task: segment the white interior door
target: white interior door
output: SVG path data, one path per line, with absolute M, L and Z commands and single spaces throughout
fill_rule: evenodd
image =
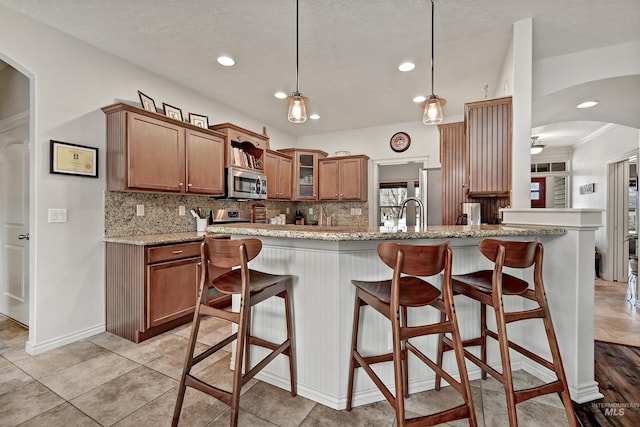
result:
M 21 139 L 8 138 L 0 135 L 0 217 L 1 229 L 0 242 L 2 246 L 0 261 L 0 313 L 13 319 L 28 326 L 29 316 L 29 167 L 29 146 L 27 138 Z
M 615 163 L 609 164 L 608 190 L 608 207 L 607 211 L 608 233 L 609 268 L 610 273 L 605 277 L 609 280 L 622 282 L 627 281 L 628 275 L 629 243 L 628 245 L 629 195 L 629 161 L 625 160 Z

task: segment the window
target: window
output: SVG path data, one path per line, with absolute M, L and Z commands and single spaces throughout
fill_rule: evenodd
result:
M 398 216 L 400 205 L 407 196 L 407 182 L 395 182 L 393 183 L 380 183 L 379 190 L 379 217 L 380 225 L 384 225 L 385 221 L 389 221 L 392 220 Z

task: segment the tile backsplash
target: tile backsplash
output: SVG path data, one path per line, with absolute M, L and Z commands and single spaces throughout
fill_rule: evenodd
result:
M 105 237 L 196 231 L 196 221 L 188 211 L 193 208 L 211 209 L 212 210 L 224 208 L 239 209 L 251 209 L 255 201 L 240 201 L 232 199 L 217 199 L 204 196 L 179 195 L 152 193 L 106 191 L 104 199 L 105 211 Z M 266 206 L 268 218 L 284 213 L 287 217 L 287 223 L 294 223 L 296 210 L 300 210 L 307 221 L 318 221 L 321 207 L 332 219 L 332 226 L 368 226 L 368 202 L 316 202 L 270 201 L 258 201 Z M 144 216 L 137 216 L 137 205 L 144 205 Z M 179 216 L 179 206 L 185 206 L 187 215 Z M 351 215 L 352 209 L 361 209 L 361 215 Z M 308 214 L 311 207 L 313 214 Z

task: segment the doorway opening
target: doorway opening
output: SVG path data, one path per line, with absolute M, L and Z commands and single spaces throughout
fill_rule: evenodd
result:
M 7 95 L 0 98 L 0 315 L 7 317 L 25 326 L 29 326 L 30 292 L 30 166 L 30 79 L 7 63 L 0 60 L 0 92 Z

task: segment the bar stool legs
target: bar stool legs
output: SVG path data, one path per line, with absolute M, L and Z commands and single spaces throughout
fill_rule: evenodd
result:
M 275 275 L 248 269 L 247 263 L 258 255 L 262 246 L 258 239 L 231 240 L 221 240 L 206 238 L 201 251 L 202 271 L 196 307 L 172 422 L 172 426 L 178 426 L 187 386 L 208 394 L 230 406 L 230 426 L 235 427 L 238 423 L 241 387 L 277 356 L 281 354 L 288 356 L 290 369 L 291 395 L 296 397 L 296 373 L 295 346 L 291 297 L 292 277 L 288 275 Z M 269 342 L 251 335 L 251 307 L 274 296 L 282 298 L 284 302 L 286 323 L 286 340 L 279 344 Z M 191 373 L 192 367 L 236 340 L 232 392 L 227 391 L 206 383 Z M 212 316 L 238 324 L 238 330 L 220 342 L 208 348 L 198 355 L 194 355 L 198 332 L 203 316 Z M 236 313 L 212 307 L 206 304 L 212 292 L 240 295 L 240 310 Z M 252 367 L 250 357 L 250 348 L 253 344 L 271 350 L 269 354 Z M 213 279 L 209 270 L 216 267 L 229 271 Z
M 538 241 L 526 242 L 503 241 L 492 239 L 484 239 L 480 244 L 480 250 L 489 259 L 494 262 L 494 269 L 475 272 L 463 275 L 452 276 L 452 286 L 454 294 L 461 294 L 480 302 L 481 328 L 480 337 L 467 340 L 463 343 L 465 347 L 474 346 L 481 346 L 479 358 L 465 349 L 463 354 L 482 369 L 483 380 L 489 374 L 502 383 L 505 390 L 509 425 L 513 427 L 518 426 L 516 404 L 544 394 L 558 393 L 564 406 L 569 425 L 578 426 L 570 395 L 558 345 L 544 289 L 542 274 L 543 247 Z M 507 324 L 518 321 L 537 318 L 543 321 L 551 356 L 551 362 L 508 339 Z M 514 390 L 509 349 L 516 351 L 555 373 L 557 380 L 547 384 L 522 390 Z M 506 312 L 503 305 L 503 295 L 520 296 L 536 303 L 538 308 Z M 502 372 L 498 372 L 487 364 L 487 336 L 497 340 L 501 359 Z M 533 289 L 529 289 L 529 283 L 516 277 L 502 273 L 503 267 L 518 268 L 528 268 L 533 266 Z M 452 342 L 442 335 L 438 349 L 437 363 L 441 366 L 443 353 L 452 349 Z M 496 320 L 496 333 L 487 328 L 487 304 L 494 309 Z M 436 388 L 439 388 L 440 378 L 436 376 Z
M 378 252 L 383 262 L 394 269 L 393 280 L 370 282 L 351 280 L 356 287 L 354 309 L 351 356 L 348 381 L 347 411 L 352 410 L 354 374 L 356 368 L 362 368 L 393 407 L 396 413 L 397 426 L 414 425 L 432 425 L 467 418 L 471 426 L 477 425 L 455 311 L 451 286 L 451 250 L 446 242 L 440 245 L 423 246 L 407 245 L 385 242 L 378 245 Z M 404 398 L 408 396 L 408 356 L 410 352 L 448 382 L 463 398 L 464 404 L 433 414 L 406 420 Z M 369 306 L 389 319 L 392 326 L 392 353 L 373 356 L 362 356 L 358 350 L 358 336 L 361 310 L 362 306 Z M 411 339 L 420 336 L 451 333 L 460 378 L 459 382 L 412 344 Z M 441 322 L 423 325 L 408 325 L 407 307 L 423 307 L 428 305 L 441 312 Z M 393 362 L 395 395 L 390 391 L 370 366 L 382 362 Z M 419 278 L 432 276 L 443 271 L 442 294 L 437 288 Z

